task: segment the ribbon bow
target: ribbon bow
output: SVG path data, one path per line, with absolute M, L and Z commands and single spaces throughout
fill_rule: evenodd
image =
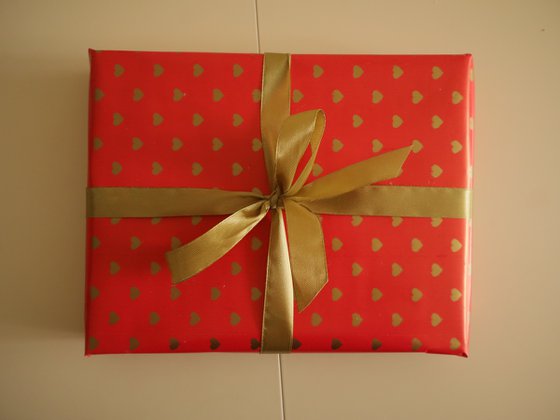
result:
M 447 217 L 467 217 L 471 195 L 468 190 L 451 188 L 376 186 L 370 184 L 397 177 L 412 148 L 405 147 L 358 162 L 326 175 L 306 184 L 314 163 L 325 127 L 325 114 L 319 109 L 290 115 L 289 54 L 265 54 L 261 106 L 261 127 L 263 147 L 271 194 L 265 195 L 249 192 L 228 191 L 212 189 L 115 187 L 88 189 L 88 215 L 95 217 L 158 217 L 188 215 L 230 215 L 202 235 L 190 242 L 166 254 L 174 283 L 181 282 L 195 275 L 219 259 L 240 241 L 271 211 L 271 219 L 261 345 L 261 352 L 288 352 L 292 349 L 294 296 L 300 312 L 309 305 L 328 281 L 325 247 L 322 229 L 317 213 L 336 214 Z M 311 153 L 307 161 L 302 161 L 309 148 Z M 284 220 L 286 215 L 287 235 Z

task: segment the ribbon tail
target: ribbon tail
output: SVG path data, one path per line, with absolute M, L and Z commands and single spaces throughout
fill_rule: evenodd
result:
M 188 279 L 203 270 L 222 257 L 242 239 L 262 220 L 268 211 L 268 203 L 261 201 L 250 205 L 232 214 L 205 233 L 187 244 L 167 253 L 166 257 L 171 271 L 173 283 L 178 283 Z
M 410 146 L 379 155 L 353 164 L 326 175 L 304 186 L 292 197 L 295 201 L 304 202 L 329 198 L 338 196 L 362 187 L 385 180 L 391 179 L 399 176 L 401 169 L 411 150 Z
M 305 207 L 290 200 L 285 200 L 285 205 L 287 220 L 291 267 L 294 285 L 295 296 L 299 312 L 303 311 L 313 300 L 328 282 L 327 261 L 323 233 L 319 218 Z
M 292 348 L 294 304 L 293 295 L 293 287 L 287 241 L 283 217 L 281 209 L 272 211 L 272 216 L 267 266 L 267 274 L 264 303 L 261 348 L 261 353 L 277 353 L 290 352 Z

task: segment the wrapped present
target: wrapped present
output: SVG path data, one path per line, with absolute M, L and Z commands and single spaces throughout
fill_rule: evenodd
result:
M 422 352 L 467 355 L 470 296 L 470 210 L 472 181 L 473 105 L 472 59 L 470 55 L 317 55 L 135 52 L 91 50 L 86 306 L 86 354 L 231 351 L 236 352 Z

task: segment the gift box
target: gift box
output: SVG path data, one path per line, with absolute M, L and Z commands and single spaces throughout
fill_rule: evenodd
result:
M 249 352 L 422 352 L 467 355 L 470 296 L 470 191 L 472 186 L 473 102 L 472 56 L 468 55 L 312 55 L 90 51 L 91 74 L 90 95 L 86 292 L 86 353 Z

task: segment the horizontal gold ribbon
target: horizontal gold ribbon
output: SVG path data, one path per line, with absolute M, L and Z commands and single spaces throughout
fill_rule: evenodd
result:
M 372 184 L 397 177 L 410 152 L 409 146 L 363 160 L 326 175 L 306 184 L 312 169 L 325 126 L 325 115 L 320 109 L 290 115 L 290 57 L 286 54 L 264 54 L 261 108 L 261 130 L 264 154 L 271 194 L 265 195 L 250 192 L 228 191 L 216 189 L 116 187 L 89 188 L 87 192 L 87 211 L 89 217 L 163 217 L 205 215 L 229 215 L 225 219 L 196 239 L 166 254 L 174 284 L 183 281 L 195 275 L 219 259 L 240 241 L 270 212 L 272 217 L 268 255 L 261 346 L 261 352 L 289 352 L 292 346 L 294 297 L 301 312 L 307 307 L 328 281 L 324 240 L 320 221 L 316 214 L 467 218 L 470 210 L 470 191 L 465 189 L 403 186 L 372 186 Z M 296 171 L 308 147 L 312 153 L 296 178 Z

